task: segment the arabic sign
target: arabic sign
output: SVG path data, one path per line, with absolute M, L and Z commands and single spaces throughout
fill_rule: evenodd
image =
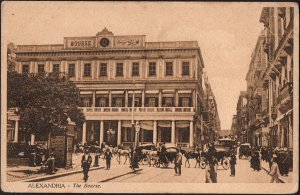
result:
M 129 37 L 115 37 L 114 44 L 115 42 L 115 47 L 139 47 L 143 46 L 143 41 L 144 43 L 143 37 L 138 36 L 136 37 L 131 37 L 127 36 Z

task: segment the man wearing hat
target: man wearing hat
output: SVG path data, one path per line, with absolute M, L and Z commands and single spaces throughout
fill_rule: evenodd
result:
M 89 176 L 88 175 L 89 169 L 92 162 L 92 157 L 90 155 L 89 150 L 85 150 L 85 154 L 82 157 L 81 164 L 82 162 L 81 166 L 83 169 L 84 178 L 83 178 L 85 182 L 87 181 Z
M 55 160 L 53 152 L 51 152 L 49 156 L 49 157 L 46 162 L 47 170 L 47 174 L 54 174 L 55 164 Z

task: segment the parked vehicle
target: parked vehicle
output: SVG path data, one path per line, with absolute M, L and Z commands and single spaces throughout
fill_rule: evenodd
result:
M 251 147 L 250 143 L 243 143 L 245 144 L 241 144 L 239 148 L 239 156 L 240 160 L 243 156 L 247 157 L 247 158 L 251 156 Z

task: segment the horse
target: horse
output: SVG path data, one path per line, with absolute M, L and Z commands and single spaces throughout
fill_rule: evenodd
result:
M 189 159 L 195 159 L 196 161 L 195 167 L 194 167 L 195 169 L 198 163 L 198 167 L 200 167 L 200 151 L 182 151 L 182 152 L 186 159 L 185 164 L 185 168 L 187 163 L 188 163 L 188 167 L 190 167 Z
M 130 151 L 126 149 L 118 149 L 117 152 L 117 158 L 116 158 L 120 165 L 121 161 L 121 156 L 124 156 L 125 158 L 125 160 L 124 165 L 127 161 L 127 158 L 130 158 Z

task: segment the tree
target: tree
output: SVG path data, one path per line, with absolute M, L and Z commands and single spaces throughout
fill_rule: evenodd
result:
M 81 126 L 85 119 L 83 113 L 78 109 L 79 99 L 79 92 L 74 83 L 69 80 L 66 76 L 57 73 L 29 74 L 20 74 L 16 72 L 8 72 L 8 81 L 7 85 L 8 91 L 8 107 L 18 107 L 19 109 L 20 120 L 22 121 L 22 125 L 28 133 L 38 134 L 42 136 L 47 136 L 51 133 L 64 133 L 65 130 L 68 123 L 68 118 L 75 122 L 77 127 Z

